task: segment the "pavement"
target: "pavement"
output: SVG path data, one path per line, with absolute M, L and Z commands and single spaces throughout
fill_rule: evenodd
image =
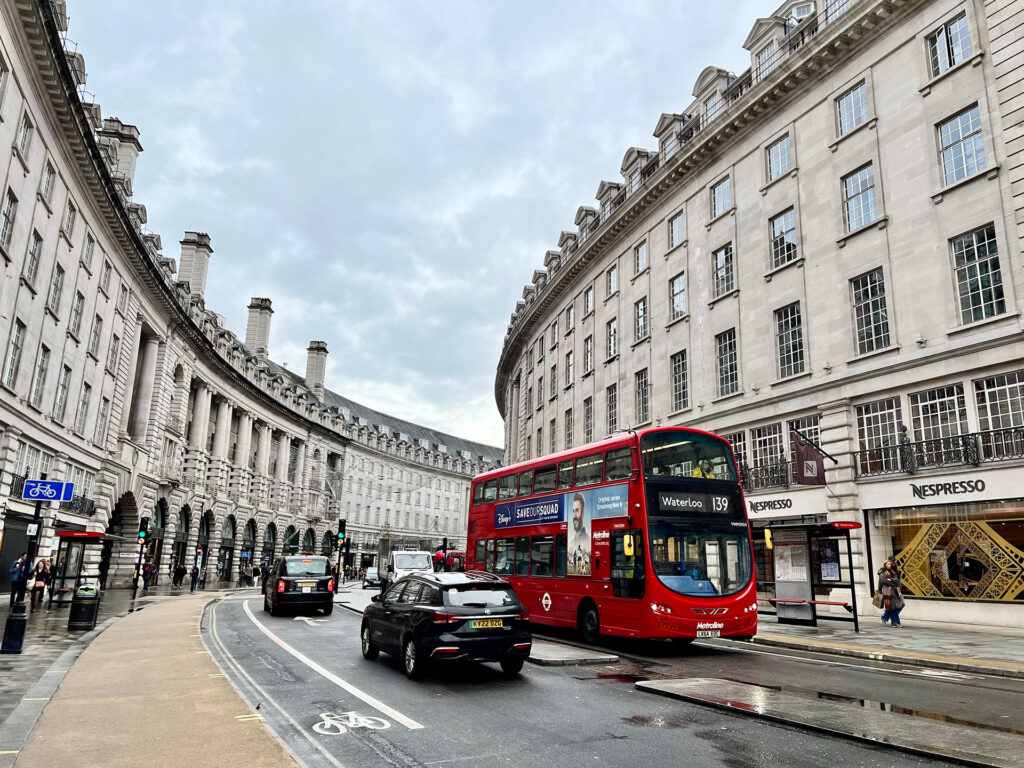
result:
M 861 617 L 860 632 L 854 632 L 852 625 L 822 622 L 816 627 L 780 624 L 771 616 L 760 616 L 758 633 L 753 642 L 758 644 L 908 665 L 1024 679 L 1024 630 L 993 627 L 969 629 L 960 624 L 930 623 L 905 623 L 901 629 L 895 629 L 882 625 L 879 619 Z
M 218 596 L 210 593 L 184 594 L 180 598 L 158 600 L 115 622 L 93 640 L 69 670 L 51 669 L 63 679 L 50 696 L 27 741 L 22 746 L 0 743 L 0 766 L 23 768 L 116 768 L 244 765 L 248 768 L 298 768 L 298 764 L 261 722 L 263 716 L 247 707 L 212 659 L 198 634 L 204 607 Z

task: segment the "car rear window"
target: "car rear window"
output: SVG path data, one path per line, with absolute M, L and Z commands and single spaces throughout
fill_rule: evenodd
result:
M 444 590 L 444 597 L 445 605 L 479 607 L 509 606 L 518 604 L 518 600 L 513 589 L 507 586 L 467 584 L 469 585 L 452 586 Z
M 290 559 L 285 561 L 284 575 L 289 576 L 322 576 L 328 574 L 328 562 L 326 558 L 304 558 L 302 559 Z
M 410 554 L 404 554 L 400 553 L 395 555 L 395 567 L 403 569 L 420 568 L 427 569 L 431 568 L 430 557 L 426 553 Z

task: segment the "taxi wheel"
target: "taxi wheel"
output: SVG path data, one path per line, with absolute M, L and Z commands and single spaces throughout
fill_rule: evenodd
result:
M 361 648 L 363 657 L 368 660 L 372 661 L 378 658 L 379 654 L 379 649 L 373 643 L 371 637 L 369 624 L 364 622 L 361 629 Z
M 281 615 L 281 608 L 277 605 L 275 603 L 271 597 L 270 602 L 270 606 L 269 611 L 271 615 L 275 617 Z
M 331 602 L 323 608 L 324 615 L 332 615 L 334 608 L 334 604 L 335 603 Z
M 416 679 L 421 676 L 424 665 L 424 661 L 420 657 L 416 649 L 413 639 L 411 637 L 406 639 L 404 644 L 402 657 L 404 670 L 407 677 L 411 679 Z
M 268 604 L 266 595 L 264 593 L 263 608 L 264 612 L 269 612 L 270 610 Z
M 509 676 L 515 676 L 521 671 L 524 665 L 524 659 L 519 657 L 507 657 L 500 660 L 500 666 L 504 673 Z

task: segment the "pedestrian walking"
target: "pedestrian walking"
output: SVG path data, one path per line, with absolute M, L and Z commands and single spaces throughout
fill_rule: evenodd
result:
M 884 610 L 881 616 L 881 624 L 897 628 L 902 626 L 899 615 L 905 604 L 901 589 L 901 579 L 895 562 L 891 559 L 887 559 L 883 564 L 882 568 L 878 570 L 878 588 L 882 595 L 882 606 Z
M 197 589 L 200 575 L 200 571 L 198 565 L 194 565 L 191 571 L 190 578 L 190 592 L 193 592 Z
M 205 563 L 201 570 L 200 575 L 199 589 L 205 590 L 207 575 L 207 567 Z
M 10 603 L 12 607 L 17 602 L 24 602 L 26 583 L 29 576 L 29 567 L 27 553 L 23 553 L 12 565 L 10 569 L 10 578 L 11 584 Z
M 44 595 L 46 587 L 50 580 L 50 573 L 48 560 L 41 558 L 37 563 L 28 581 L 31 585 L 31 605 L 32 609 L 41 608 L 44 600 Z
M 143 583 L 144 581 L 143 593 L 147 593 L 149 588 L 150 581 L 155 575 L 157 568 L 155 564 L 148 558 L 142 569 Z
M 181 590 L 182 586 L 183 580 L 187 572 L 183 563 L 179 562 L 174 569 L 174 577 L 173 586 Z

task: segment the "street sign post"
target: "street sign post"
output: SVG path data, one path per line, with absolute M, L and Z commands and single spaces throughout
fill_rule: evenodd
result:
M 22 500 L 33 501 L 57 501 L 64 502 L 72 500 L 74 487 L 74 483 L 66 483 L 59 481 L 37 480 L 25 480 L 22 495 Z

